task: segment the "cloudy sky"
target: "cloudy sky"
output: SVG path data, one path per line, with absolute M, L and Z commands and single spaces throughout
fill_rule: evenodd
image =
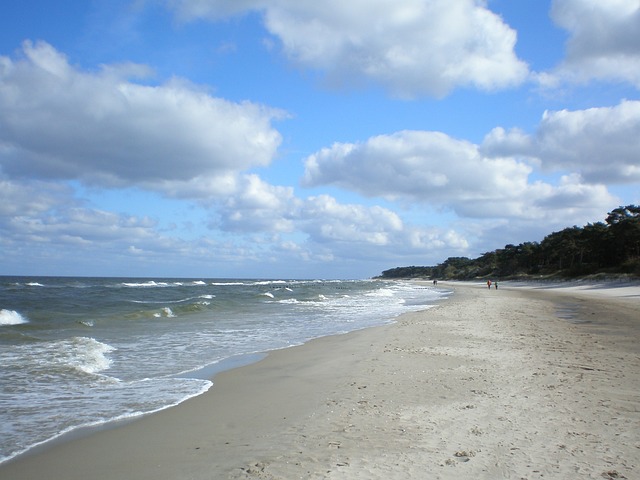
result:
M 640 202 L 640 0 L 242 0 L 5 0 L 0 7 L 0 274 L 53 275 L 304 278 L 368 278 L 395 266 L 438 264 L 450 256 L 476 256 L 511 243 L 541 240 L 546 234 L 570 226 L 603 220 L 614 207 Z

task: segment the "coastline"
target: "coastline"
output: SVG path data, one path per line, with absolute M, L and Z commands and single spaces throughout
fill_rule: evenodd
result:
M 262 361 L 217 374 L 210 391 L 174 407 L 117 427 L 55 445 L 0 465 L 1 478 L 97 479 L 314 478 L 511 478 L 633 478 L 639 475 L 640 429 L 640 287 L 619 296 L 534 287 L 501 285 L 496 292 L 480 284 L 443 283 L 456 293 L 430 310 L 402 315 L 392 324 L 314 340 L 300 346 L 271 352 Z M 571 319 L 558 318 L 557 308 L 570 302 Z

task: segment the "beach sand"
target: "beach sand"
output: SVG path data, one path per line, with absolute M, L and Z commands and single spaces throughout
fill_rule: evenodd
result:
M 315 340 L 299 347 L 273 352 L 260 362 L 221 373 L 208 393 L 140 420 L 54 445 L 0 466 L 0 479 L 99 479 L 504 479 L 565 479 L 640 478 L 640 287 L 610 288 L 599 287 L 543 288 L 501 284 L 498 291 L 479 284 L 445 284 L 456 291 L 453 297 L 428 310 L 401 316 L 395 324 Z

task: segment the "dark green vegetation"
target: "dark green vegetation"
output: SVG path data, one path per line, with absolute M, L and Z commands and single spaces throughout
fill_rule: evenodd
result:
M 501 249 L 485 253 L 475 259 L 464 257 L 451 257 L 436 266 L 422 266 L 399 267 L 382 272 L 381 278 L 418 278 L 453 279 L 461 280 L 487 277 L 496 278 L 558 277 L 571 278 L 602 275 L 627 275 L 633 277 L 640 277 L 640 206 L 629 205 L 617 208 L 610 212 L 604 222 L 599 222 L 581 227 L 574 226 L 548 235 L 540 242 L 527 242 L 516 245 L 510 244 Z

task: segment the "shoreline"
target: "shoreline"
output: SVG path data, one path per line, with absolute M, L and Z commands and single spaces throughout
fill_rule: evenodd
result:
M 154 415 L 168 409 L 174 408 L 192 399 L 205 394 L 213 387 L 213 379 L 220 373 L 256 363 L 267 357 L 270 351 L 255 353 L 237 354 L 222 360 L 186 373 L 175 375 L 176 378 L 190 378 L 210 381 L 211 385 L 208 389 L 196 395 L 186 398 L 179 403 L 165 406 L 154 411 L 141 413 L 137 415 L 116 418 L 103 422 L 75 427 L 71 430 L 62 432 L 55 436 L 34 445 L 0 463 L 0 471 L 3 465 L 44 452 L 58 445 L 85 438 L 100 432 L 120 427 L 139 420 L 147 416 Z
M 41 452 L 29 453 L 0 465 L 0 476 L 17 480 L 31 478 L 67 479 L 166 478 L 421 478 L 427 473 L 430 478 L 542 478 L 632 478 L 638 474 L 638 453 L 640 449 L 640 311 L 637 297 L 612 298 L 501 284 L 498 292 L 479 285 L 441 282 L 456 293 L 428 310 L 402 315 L 395 323 L 310 341 L 304 345 L 271 352 L 261 361 L 216 374 L 214 388 L 177 406 L 89 436 L 54 445 Z M 587 315 L 591 323 L 573 323 L 556 317 L 555 307 L 566 298 L 574 300 L 577 315 Z
M 390 322 L 402 312 L 422 307 L 418 305 L 439 296 L 428 288 L 403 282 L 351 281 L 238 281 L 176 282 L 166 279 L 141 283 L 134 280 L 93 279 L 89 280 L 55 278 L 31 283 L 25 278 L 7 283 L 9 292 L 13 283 L 19 289 L 9 306 L 17 307 L 30 325 L 4 328 L 2 332 L 10 335 L 8 348 L 0 353 L 7 369 L 2 381 L 5 388 L 0 464 L 33 450 L 38 444 L 46 449 L 51 442 L 64 441 L 88 430 L 107 428 L 114 424 L 172 407 L 202 393 L 211 386 L 211 380 L 225 359 L 299 345 L 313 338 Z M 36 314 L 42 292 L 55 294 L 55 299 L 76 298 L 80 309 L 61 314 Z M 21 297 L 35 296 L 33 304 Z M 66 307 L 62 305 L 52 310 L 64 312 Z M 32 343 L 31 335 L 44 340 Z M 93 301 L 85 303 L 88 293 Z

